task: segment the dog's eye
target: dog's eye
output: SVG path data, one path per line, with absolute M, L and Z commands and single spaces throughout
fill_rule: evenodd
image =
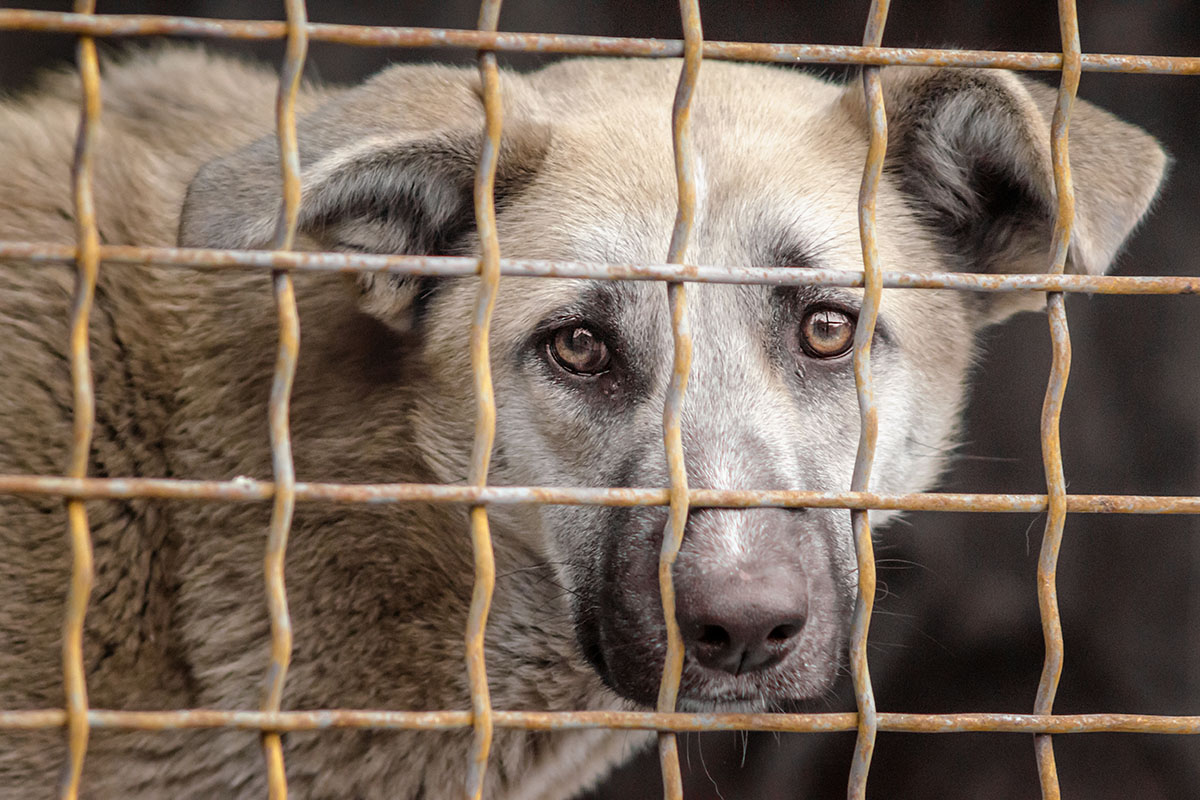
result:
M 605 372 L 609 369 L 611 358 L 607 345 L 591 329 L 581 326 L 570 326 L 561 328 L 554 333 L 547 346 L 551 356 L 564 370 L 581 375 L 596 375 Z
M 848 352 L 853 344 L 855 321 L 851 315 L 838 309 L 825 307 L 813 310 L 806 314 L 800 326 L 800 341 L 803 351 L 812 358 L 826 359 L 835 358 Z

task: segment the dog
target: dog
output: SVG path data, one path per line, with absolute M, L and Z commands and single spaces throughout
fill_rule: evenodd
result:
M 116 264 L 101 267 L 91 328 L 97 417 L 88 475 L 271 480 L 266 411 L 277 337 L 269 274 Z M 83 648 L 92 707 L 129 709 L 257 708 L 268 662 L 269 627 L 260 565 L 270 509 L 259 504 L 138 499 L 88 502 L 96 568 Z M 465 508 L 456 505 L 301 503 L 296 508 L 286 568 L 295 643 L 284 708 L 467 709 L 463 639 L 474 571 Z M 467 476 L 475 422 L 468 340 L 474 278 L 295 274 L 303 339 L 290 416 L 298 480 L 459 483 Z M 665 291 L 658 283 L 502 278 L 491 335 L 498 424 L 489 484 L 642 487 L 667 485 L 660 420 L 673 357 Z M 654 705 L 666 645 L 656 571 L 666 509 L 528 505 L 489 509 L 499 578 L 485 639 L 492 704 L 503 709 L 640 709 Z M 506 258 L 661 264 L 676 210 L 669 116 L 679 61 L 591 59 L 501 76 L 505 123 L 495 191 L 501 252 Z M 859 426 L 850 349 L 862 292 L 842 288 L 691 284 L 688 294 L 695 355 L 683 413 L 684 448 L 691 487 L 844 491 L 853 469 Z M 106 244 L 267 249 L 281 202 L 271 71 L 195 49 L 162 48 L 106 62 L 94 166 L 99 232 Z M 882 71 L 890 142 L 878 202 L 878 246 L 885 269 L 1000 273 L 1045 272 L 1056 207 L 1048 132 L 1055 91 L 1004 71 L 894 68 Z M 848 513 L 839 509 L 692 509 L 674 575 L 686 655 L 678 707 L 685 710 L 769 709 L 829 693 L 842 667 L 857 574 Z M 697 200 L 690 263 L 861 270 L 855 209 L 869 131 L 862 89 L 771 66 L 704 62 L 693 107 Z M 354 89 L 309 85 L 301 92 L 298 130 L 303 184 L 297 250 L 452 255 L 477 254 L 471 196 L 484 119 L 476 71 L 442 66 L 394 66 Z M 1045 303 L 1042 294 L 885 290 L 873 345 L 880 429 L 872 488 L 886 493 L 928 490 L 946 467 L 980 329 Z M 61 474 L 72 434 L 66 318 L 74 280 L 72 267 L 4 262 L 0 280 L 0 473 Z M 60 628 L 69 561 L 61 499 L 0 496 L 0 709 L 61 707 Z M 286 734 L 288 782 L 298 798 L 440 798 L 461 795 L 471 733 L 328 731 Z M 93 729 L 84 770 L 84 797 L 261 797 L 266 783 L 256 733 L 242 731 L 124 732 Z M 74 242 L 70 173 L 80 90 L 63 74 L 0 107 L 0 240 Z M 1102 274 L 1153 201 L 1167 165 L 1163 148 L 1148 134 L 1080 100 L 1072 111 L 1070 156 L 1078 202 L 1068 270 Z M 497 729 L 485 789 L 492 800 L 570 798 L 647 740 L 648 734 L 609 731 L 537 732 Z M 65 754 L 61 730 L 0 731 L 0 795 L 25 798 L 48 793 Z

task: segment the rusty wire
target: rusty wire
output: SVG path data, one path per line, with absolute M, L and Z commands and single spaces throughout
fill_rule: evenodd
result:
M 495 505 L 531 504 L 554 505 L 658 506 L 669 505 L 669 489 L 628 488 L 483 486 L 431 484 L 350 484 L 299 482 L 295 483 L 296 502 L 381 503 L 432 502 Z M 688 502 L 690 507 L 743 508 L 758 507 L 868 509 L 907 511 L 940 511 L 986 513 L 1041 513 L 1049 508 L 1046 494 L 915 493 L 829 492 L 794 490 L 754 490 L 688 489 Z M 56 476 L 0 475 L 0 494 L 96 499 L 125 499 L 137 497 L 216 502 L 261 502 L 274 498 L 274 483 L 245 478 L 223 481 L 147 478 L 71 478 Z M 1161 514 L 1200 514 L 1200 496 L 1092 495 L 1066 495 L 1067 510 L 1072 513 Z
M 882 297 L 881 269 L 876 238 L 876 206 L 887 146 L 887 119 L 879 66 L 865 66 L 862 75 L 866 114 L 870 133 L 859 197 L 858 216 L 862 251 L 864 292 L 854 336 L 853 361 L 857 398 L 860 411 L 860 435 L 851 485 L 853 491 L 866 491 L 869 486 L 878 435 L 878 410 L 871 364 L 871 348 Z M 848 784 L 848 799 L 863 800 L 878 727 L 876 704 L 870 678 L 867 651 L 869 627 L 876 588 L 876 574 L 869 510 L 851 510 L 851 519 L 857 566 L 857 593 L 852 619 L 850 651 L 851 673 L 858 712 L 856 742 Z M 890 0 L 872 0 L 864 35 L 864 46 L 876 47 L 881 44 Z
M 310 40 L 348 45 L 405 48 L 449 48 L 511 52 L 664 58 L 684 55 L 683 40 L 535 33 L 519 33 L 439 28 L 370 26 L 308 22 L 306 28 Z M 1063 65 L 1061 53 L 933 49 L 806 44 L 705 41 L 701 49 L 704 59 L 784 63 L 838 65 L 910 65 L 988 68 L 1039 71 L 1059 71 Z M 0 9 L 0 30 L 49 31 L 101 37 L 173 36 L 208 39 L 272 40 L 286 38 L 286 23 L 272 20 L 253 21 L 136 14 L 86 16 L 62 12 Z M 1083 71 L 1181 75 L 1200 74 L 1200 57 L 1105 54 L 1089 53 L 1082 56 Z
M 485 116 L 484 137 L 474 184 L 474 210 L 480 246 L 478 293 L 470 334 L 470 351 L 476 403 L 476 423 L 469 482 L 482 490 L 486 485 L 495 434 L 497 412 L 491 375 L 489 331 L 500 279 L 500 257 L 494 194 L 503 123 L 499 73 L 495 53 L 480 50 L 478 61 Z M 495 565 L 486 504 L 476 504 L 470 508 L 470 533 L 474 557 L 474 587 L 465 636 L 466 660 L 472 709 L 473 744 L 466 782 L 466 798 L 481 800 L 487 763 L 493 736 L 492 708 L 487 680 L 484 637 L 495 581 Z M 498 28 L 501 0 L 482 0 L 477 25 L 482 30 L 494 31 Z
M 663 411 L 663 428 L 669 477 L 668 516 L 660 551 L 658 578 L 667 642 L 657 706 L 659 713 L 674 712 L 677 702 L 685 649 L 677 619 L 672 569 L 682 545 L 689 512 L 689 490 L 682 435 L 684 401 L 692 361 L 692 338 L 687 312 L 687 291 L 685 283 L 675 280 L 666 285 L 673 344 L 673 368 Z M 672 117 L 673 148 L 677 194 L 677 213 L 666 260 L 670 263 L 684 264 L 697 211 L 696 155 L 691 135 L 691 110 L 702 59 L 703 36 L 698 0 L 680 0 L 679 5 L 684 35 L 684 56 L 673 104 Z M 677 739 L 673 732 L 659 732 L 658 745 L 664 795 L 667 800 L 682 800 L 683 787 Z
M 341 729 L 404 730 L 462 730 L 473 726 L 473 711 L 395 711 L 336 709 L 273 712 L 200 709 L 164 711 L 129 711 L 92 708 L 87 715 L 90 728 L 154 731 L 189 729 L 271 730 L 284 732 Z M 637 711 L 493 711 L 494 727 L 541 731 L 604 729 L 687 732 L 722 731 L 812 732 L 855 731 L 858 723 L 857 712 L 787 713 L 664 713 Z M 1071 733 L 1132 732 L 1166 735 L 1200 735 L 1200 716 L 1171 716 L 1110 713 L 1049 715 L 994 713 L 920 714 L 878 712 L 878 726 L 880 731 L 915 733 Z M 62 708 L 0 711 L 0 728 L 30 730 L 63 727 L 68 715 Z
M 478 275 L 480 259 L 473 257 L 367 254 L 350 252 L 287 252 L 100 245 L 101 261 L 114 266 L 147 264 L 190 269 L 361 273 L 365 272 L 446 277 Z M 749 284 L 862 288 L 863 272 L 803 267 L 759 267 L 676 264 L 615 264 L 527 259 L 500 259 L 501 276 L 644 281 L 680 281 L 721 284 Z M 1200 293 L 1200 276 L 1128 276 L 1077 274 L 1003 274 L 885 271 L 880 274 L 883 288 L 910 289 L 944 289 L 993 293 L 1047 291 L 1094 294 L 1163 295 Z M 0 240 L 0 258 L 35 264 L 75 262 L 77 249 L 71 245 Z
M 76 430 L 65 476 L 0 475 L 0 494 L 61 496 L 67 501 L 72 567 L 63 640 L 65 708 L 0 712 L 0 728 L 65 728 L 69 756 L 60 790 L 62 798 L 77 798 L 89 729 L 235 728 L 262 732 L 271 798 L 286 798 L 281 732 L 335 728 L 444 730 L 472 728 L 474 736 L 466 796 L 481 798 L 493 728 L 548 730 L 603 728 L 658 731 L 666 797 L 676 800 L 683 794 L 675 733 L 701 730 L 858 731 L 848 795 L 863 798 L 876 731 L 939 732 L 989 731 L 1034 734 L 1043 800 L 1060 797 L 1050 734 L 1104 731 L 1200 734 L 1200 717 L 1111 714 L 1052 715 L 1052 706 L 1064 655 L 1054 576 L 1067 513 L 1200 513 L 1200 498 L 1067 494 L 1058 430 L 1071 355 L 1063 293 L 1187 294 L 1200 292 L 1200 277 L 1065 275 L 1074 213 L 1068 150 L 1069 115 L 1082 71 L 1200 75 L 1200 58 L 1081 53 L 1074 0 L 1058 0 L 1062 53 L 1046 53 L 882 48 L 888 0 L 873 0 L 862 47 L 703 41 L 696 0 L 680 0 L 683 40 L 498 33 L 499 0 L 482 0 L 478 31 L 308 23 L 303 0 L 287 0 L 287 22 L 218 20 L 144 15 L 96 15 L 91 0 L 77 0 L 74 14 L 0 8 L 0 30 L 46 30 L 78 34 L 83 107 L 73 170 L 77 243 L 0 242 L 0 258 L 77 265 L 70 340 Z M 199 250 L 100 245 L 91 191 L 92 144 L 100 107 L 99 73 L 93 36 L 150 36 L 287 40 L 277 105 L 283 196 L 272 251 Z M 280 338 L 269 410 L 274 481 L 86 477 L 94 409 L 86 328 L 100 261 L 116 266 L 149 263 L 193 269 L 262 269 L 272 271 Z M 295 502 L 448 502 L 469 505 L 476 580 L 465 637 L 472 710 L 423 712 L 361 710 L 281 711 L 282 692 L 292 645 L 282 565 Z M 261 711 L 125 711 L 88 708 L 82 649 L 83 626 L 92 574 L 86 500 L 136 497 L 222 502 L 273 502 L 264 567 L 271 624 L 271 659 Z M 289 399 L 299 345 L 299 323 L 290 273 L 299 271 L 385 272 L 427 275 L 480 275 L 480 288 L 470 334 L 477 407 L 476 437 L 467 485 L 299 483 L 295 479 L 288 432 Z M 481 244 L 480 258 L 291 252 L 300 194 L 294 105 L 309 39 L 364 46 L 464 48 L 478 50 L 486 133 L 476 178 L 475 209 Z M 496 412 L 488 354 L 488 328 L 501 275 L 667 281 L 675 353 L 673 379 L 664 412 L 664 438 L 671 480 L 666 490 L 487 486 Z M 679 209 L 666 264 L 636 265 L 502 260 L 499 253 L 493 192 L 502 122 L 497 51 L 684 57 L 673 117 Z M 851 660 L 857 707 L 856 713 L 794 714 L 682 714 L 675 711 L 683 658 L 670 567 L 682 541 L 689 507 L 844 507 L 852 512 L 859 586 L 852 632 Z M 659 573 L 668 644 L 657 712 L 539 712 L 492 710 L 486 680 L 484 633 L 495 575 L 486 507 L 516 503 L 668 506 Z M 1062 71 L 1051 137 L 1057 207 L 1050 269 L 1038 275 L 884 272 L 876 251 L 874 205 L 886 142 L 886 116 L 877 67 L 894 64 Z M 812 269 L 699 266 L 686 264 L 687 243 L 697 208 L 688 118 L 701 59 L 862 65 L 870 136 L 859 209 L 864 265 L 862 273 Z M 691 360 L 685 282 L 863 287 L 854 358 L 861 417 L 860 445 L 850 492 L 822 492 L 689 489 L 682 456 L 682 405 Z M 877 422 L 870 366 L 871 333 L 883 288 L 1047 292 L 1053 356 L 1041 427 L 1047 494 L 875 493 L 868 491 Z M 1048 513 L 1037 576 L 1046 651 L 1033 714 L 899 714 L 876 711 L 865 652 L 874 585 L 874 566 L 867 512 L 872 509 Z
M 295 474 L 289 430 L 290 398 L 299 356 L 300 325 L 292 275 L 285 271 L 274 271 L 272 281 L 279 327 L 278 348 L 269 402 L 269 432 L 275 488 L 264 561 L 264 576 L 270 624 L 270 660 L 261 706 L 263 712 L 279 712 L 293 645 L 284 574 L 287 544 L 295 505 Z M 298 223 L 302 187 L 295 113 L 307 50 L 306 11 L 304 0 L 286 0 L 287 33 L 285 59 L 281 70 L 276 102 L 276 128 L 280 158 L 282 202 L 271 246 L 283 252 L 292 248 Z M 287 800 L 287 784 L 281 733 L 264 729 L 262 739 L 270 800 Z
M 1045 654 L 1035 700 L 1035 714 L 1050 714 L 1063 665 L 1064 647 L 1056 584 L 1056 569 L 1066 521 L 1066 487 L 1060 437 L 1060 420 L 1071 361 L 1071 351 L 1064 296 L 1060 291 L 1048 294 L 1047 306 L 1052 345 L 1052 364 L 1043 406 L 1040 430 L 1048 501 L 1048 510 L 1037 570 L 1038 601 L 1044 636 Z M 1068 143 L 1070 115 L 1079 86 L 1081 71 L 1081 50 L 1075 0 L 1058 0 L 1058 12 L 1063 52 L 1063 68 L 1051 129 L 1052 162 L 1057 205 L 1048 273 L 1065 273 L 1074 223 L 1075 196 L 1071 173 Z M 1060 800 L 1060 790 L 1051 737 L 1045 733 L 1034 736 L 1035 750 L 1043 800 Z
M 99 271 L 99 233 L 93 192 L 94 148 L 101 107 L 99 67 L 95 42 L 91 37 L 80 37 L 77 48 L 78 69 L 82 88 L 81 109 L 72 173 L 76 242 L 76 278 L 69 338 L 70 367 L 74 410 L 73 435 L 66 475 L 81 479 L 87 475 L 95 417 L 94 389 L 89 354 L 89 322 Z M 67 761 L 62 772 L 59 794 L 63 800 L 74 800 L 78 797 L 89 734 L 87 685 L 83 649 L 85 616 L 94 579 L 93 550 L 85 503 L 81 498 L 67 499 L 68 532 L 71 552 L 71 577 L 65 609 L 62 648 L 63 677 L 66 706 Z M 75 11 L 85 14 L 94 14 L 94 0 L 76 0 Z

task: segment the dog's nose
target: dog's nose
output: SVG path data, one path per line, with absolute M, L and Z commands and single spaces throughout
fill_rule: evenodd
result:
M 807 577 L 801 571 L 772 567 L 761 571 L 734 570 L 723 574 L 692 575 L 678 583 L 677 590 L 677 617 L 687 649 L 702 666 L 736 675 L 768 668 L 782 660 L 795 646 L 805 625 L 808 611 Z

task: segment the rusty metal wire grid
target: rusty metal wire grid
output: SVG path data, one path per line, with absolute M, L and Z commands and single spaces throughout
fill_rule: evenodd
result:
M 1071 358 L 1063 293 L 1171 294 L 1200 293 L 1200 277 L 1118 277 L 1063 274 L 1075 215 L 1067 136 L 1071 110 L 1083 70 L 1200 75 L 1200 58 L 1082 54 L 1074 0 L 1058 0 L 1062 52 L 1038 53 L 898 49 L 881 47 L 889 2 L 873 0 L 861 47 L 705 42 L 697 0 L 680 0 L 683 40 L 498 33 L 501 0 L 482 0 L 477 31 L 309 24 L 303 0 L 286 0 L 286 21 L 250 22 L 139 15 L 97 16 L 92 0 L 77 0 L 73 14 L 0 9 L 0 28 L 78 34 L 78 67 L 84 93 L 73 173 L 76 245 L 0 241 L 0 259 L 76 264 L 77 277 L 69 340 L 75 417 L 70 461 L 61 476 L 0 475 L 0 494 L 61 496 L 67 503 L 72 566 L 63 634 L 64 708 L 0 712 L 0 729 L 64 728 L 69 748 L 59 796 L 77 798 L 91 728 L 143 729 L 232 728 L 260 731 L 271 799 L 288 796 L 282 732 L 333 728 L 438 730 L 472 728 L 474 736 L 470 764 L 464 764 L 466 798 L 482 798 L 493 731 L 496 727 L 547 730 L 602 728 L 657 731 L 665 797 L 683 797 L 676 732 L 709 730 L 858 731 L 847 797 L 864 798 L 876 731 L 1033 733 L 1043 799 L 1060 797 L 1051 736 L 1077 732 L 1200 733 L 1200 717 L 1120 714 L 1053 715 L 1052 707 L 1065 653 L 1054 576 L 1068 513 L 1200 513 L 1200 498 L 1067 494 L 1058 428 Z M 197 250 L 101 245 L 92 199 L 93 134 L 102 109 L 95 37 L 155 35 L 286 40 L 275 113 L 284 191 L 271 251 Z M 100 263 L 113 266 L 151 262 L 186 269 L 271 270 L 280 338 L 268 411 L 274 481 L 86 477 L 94 414 L 87 328 Z M 476 578 L 465 637 L 472 709 L 429 712 L 355 710 L 280 711 L 292 646 L 283 561 L 295 503 L 316 501 L 347 503 L 447 502 L 468 505 Z M 461 486 L 402 484 L 351 485 L 296 482 L 291 453 L 288 404 L 300 346 L 300 322 L 291 280 L 297 270 L 479 276 L 479 286 L 470 335 L 477 415 L 469 481 Z M 301 193 L 295 107 L 309 39 L 363 46 L 467 48 L 477 50 L 486 126 L 475 182 L 475 214 L 481 249 L 478 258 L 292 252 Z M 198 502 L 269 502 L 273 505 L 263 564 L 270 616 L 271 656 L 260 710 L 123 711 L 89 708 L 82 650 L 83 626 L 93 575 L 87 499 L 151 497 Z M 668 292 L 675 364 L 662 422 L 670 479 L 666 489 L 599 489 L 487 486 L 487 476 L 497 420 L 488 356 L 490 323 L 501 275 L 664 281 Z M 684 57 L 672 114 L 678 198 L 676 223 L 664 265 L 632 265 L 503 260 L 499 251 L 494 192 L 503 116 L 496 51 Z M 688 714 L 675 712 L 685 650 L 676 620 L 671 567 L 682 543 L 689 507 L 837 507 L 851 512 L 858 565 L 858 591 L 849 653 L 858 712 L 814 714 Z M 878 67 L 892 63 L 1059 71 L 1062 77 L 1051 132 L 1057 212 L 1046 274 L 1014 276 L 887 272 L 878 258 L 875 207 L 887 141 L 887 119 Z M 669 514 L 658 566 L 669 643 L 655 712 L 493 710 L 488 693 L 484 633 L 496 577 L 487 507 L 515 503 L 667 506 Z M 861 421 L 859 446 L 850 492 L 691 490 L 687 481 L 680 425 L 692 354 L 686 303 L 689 281 L 862 287 L 863 301 L 854 343 L 854 367 Z M 871 134 L 858 203 L 864 271 L 692 266 L 685 263 L 695 210 L 695 181 L 689 121 L 694 88 L 704 59 L 861 65 Z M 883 288 L 1047 292 L 1053 358 L 1041 422 L 1045 495 L 881 494 L 869 491 L 878 424 L 870 345 Z M 869 509 L 1048 513 L 1038 566 L 1038 598 L 1045 640 L 1045 657 L 1032 714 L 896 714 L 876 710 L 865 649 L 875 588 Z

